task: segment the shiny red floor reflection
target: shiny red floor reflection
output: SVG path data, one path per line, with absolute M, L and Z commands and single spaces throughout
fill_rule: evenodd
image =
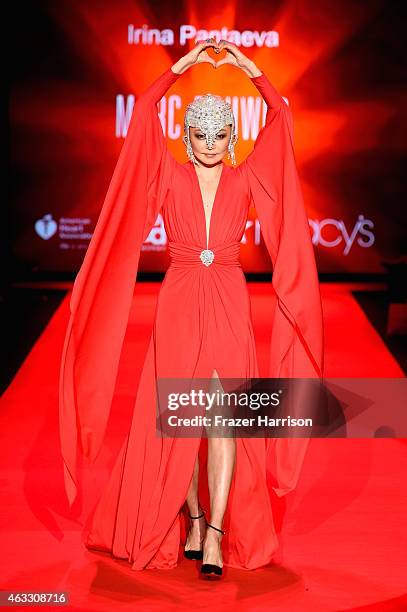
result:
M 130 423 L 133 397 L 150 334 L 158 283 L 137 283 L 138 309 L 131 312 L 128 338 L 123 352 L 115 399 L 104 448 L 94 466 L 83 470 L 82 497 L 70 511 L 64 496 L 58 434 L 58 369 L 68 312 L 68 296 L 53 317 L 3 396 L 0 417 L 1 445 L 1 590 L 68 591 L 70 598 L 69 610 L 170 610 L 174 609 L 255 610 L 401 610 L 407 607 L 405 592 L 407 491 L 404 485 L 407 468 L 407 448 L 405 440 L 312 440 L 298 489 L 274 506 L 281 545 L 273 566 L 251 572 L 225 568 L 224 578 L 216 584 L 199 580 L 199 564 L 184 559 L 175 570 L 134 572 L 127 564 L 102 553 L 90 553 L 81 545 L 81 529 L 107 477 L 117 451 Z M 349 291 L 364 285 L 334 284 L 321 284 L 326 330 L 326 377 L 401 377 L 405 375 Z M 269 285 L 265 283 L 249 284 L 261 375 L 266 371 L 269 326 Z

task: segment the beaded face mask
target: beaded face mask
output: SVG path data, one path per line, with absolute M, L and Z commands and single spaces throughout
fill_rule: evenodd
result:
M 187 106 L 184 119 L 184 136 L 183 140 L 186 145 L 188 158 L 196 164 L 199 165 L 198 161 L 195 157 L 193 152 L 189 134 L 189 128 L 194 127 L 198 128 L 204 133 L 208 148 L 212 150 L 217 133 L 227 125 L 231 125 L 231 133 L 228 148 L 228 157 L 235 166 L 236 162 L 234 150 L 234 145 L 237 139 L 235 128 L 235 122 L 233 112 L 230 104 L 221 97 L 210 93 L 201 96 L 189 104 Z

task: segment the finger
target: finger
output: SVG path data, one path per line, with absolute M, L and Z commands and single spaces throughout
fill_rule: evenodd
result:
M 218 61 L 217 62 L 217 67 L 220 67 L 221 65 L 228 64 L 235 65 L 236 63 L 237 62 L 233 61 L 231 57 L 226 56 L 226 57 Z
M 215 65 L 216 62 L 209 56 L 208 55 L 203 57 L 201 54 L 198 61 L 201 63 L 205 62 L 210 64 Z
M 230 55 L 236 57 L 238 56 L 239 51 L 236 45 L 227 41 L 222 41 L 222 45 L 221 49 L 227 50 L 225 51 Z
M 219 41 L 217 45 L 217 48 L 215 50 L 216 53 L 220 53 L 224 47 L 222 41 Z
M 200 48 L 201 50 L 205 48 L 208 44 L 206 40 L 199 40 L 195 42 L 195 48 Z
M 195 40 L 195 44 L 207 44 L 213 42 L 214 39 L 213 38 L 210 38 L 206 39 L 199 39 Z
M 204 47 L 204 48 L 209 47 L 218 48 L 218 43 L 214 37 L 212 37 L 203 41 Z

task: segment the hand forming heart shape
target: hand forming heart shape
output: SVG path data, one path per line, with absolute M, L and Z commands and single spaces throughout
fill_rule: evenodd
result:
M 222 39 L 218 42 L 213 38 L 196 41 L 196 46 L 193 52 L 196 51 L 195 64 L 200 63 L 210 63 L 215 69 L 225 64 L 229 64 L 243 68 L 248 59 L 234 44 Z M 216 62 L 206 49 L 210 50 L 213 48 L 214 53 L 218 55 L 224 50 L 226 51 L 226 55 Z

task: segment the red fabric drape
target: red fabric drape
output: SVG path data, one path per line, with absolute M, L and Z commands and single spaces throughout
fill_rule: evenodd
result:
M 273 271 L 272 282 L 275 293 L 276 305 L 273 316 L 268 376 L 272 378 L 322 378 L 324 353 L 323 314 L 315 258 L 295 160 L 293 120 L 290 108 L 264 74 L 251 79 L 267 103 L 266 123 L 257 136 L 254 149 L 240 166 L 246 173 L 254 206 L 260 223 L 262 235 L 271 258 Z M 268 466 L 276 482 L 275 491 L 280 496 L 292 490 L 296 486 L 309 438 L 277 438 L 267 439 L 268 455 Z
M 77 495 L 77 445 L 80 444 L 83 455 L 91 461 L 95 460 L 102 444 L 113 396 L 121 350 L 126 329 L 138 266 L 141 247 L 156 219 L 170 178 L 171 161 L 158 116 L 156 104 L 168 88 L 179 76 L 169 69 L 140 96 L 135 104 L 127 135 L 119 156 L 97 224 L 72 290 L 70 301 L 70 316 L 63 349 L 60 376 L 59 400 L 61 449 L 63 458 L 65 488 L 71 505 Z

